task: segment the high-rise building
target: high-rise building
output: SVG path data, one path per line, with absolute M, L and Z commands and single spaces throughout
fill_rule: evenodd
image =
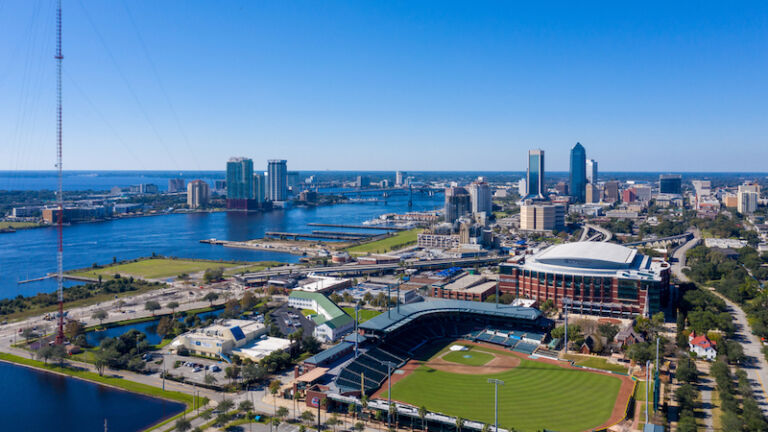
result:
M 226 180 L 222 180 L 218 179 L 214 181 L 214 190 L 219 193 L 225 193 L 226 191 Z
M 662 194 L 678 194 L 678 195 L 682 193 L 682 184 L 681 175 L 676 175 L 672 174 L 664 175 L 665 174 L 659 176 L 659 192 Z
M 247 200 L 253 198 L 252 184 L 253 168 L 253 162 L 250 158 L 238 157 L 236 158 L 231 158 L 227 163 L 226 181 L 227 191 L 227 200 Z
M 264 203 L 266 196 L 266 182 L 265 177 L 263 173 L 254 173 L 253 178 L 253 184 L 254 200 L 259 203 Z
M 586 175 L 586 153 L 584 148 L 578 141 L 572 149 L 570 155 L 570 194 L 573 198 L 575 202 L 584 202 L 586 190 L 585 189 L 587 180 Z
M 488 216 L 492 213 L 492 196 L 489 184 L 485 182 L 485 178 L 481 177 L 469 186 L 469 190 L 471 203 L 471 210 L 473 214 L 477 214 L 482 213 Z
M 562 182 L 558 182 L 555 186 L 555 189 L 558 195 L 562 196 L 566 196 L 569 195 L 569 183 L 568 183 L 561 181 Z
M 711 195 L 711 180 L 692 180 L 692 184 L 694 188 L 697 197 L 703 197 Z
M 527 203 L 520 206 L 520 229 L 524 231 L 550 231 L 563 229 L 565 225 L 565 206 L 560 204 L 537 204 Z
M 586 189 L 585 198 L 585 203 L 596 203 L 600 202 L 601 195 L 601 191 L 598 184 L 588 183 L 585 188 Z
M 396 171 L 395 186 L 399 187 L 404 185 L 404 180 L 407 175 L 407 173 L 402 171 Z
M 518 192 L 519 195 L 524 198 L 527 194 L 527 189 L 526 180 L 525 178 L 521 178 L 518 182 L 517 184 Z
M 452 223 L 460 217 L 470 214 L 471 210 L 471 202 L 469 194 L 465 188 L 456 186 L 453 186 L 445 189 L 445 221 Z
M 357 176 L 355 184 L 355 186 L 359 188 L 368 187 L 370 186 L 370 179 L 368 176 L 364 176 L 360 175 L 362 176 Z
M 652 196 L 652 190 L 650 186 L 641 184 L 637 184 L 632 187 L 637 200 L 641 201 L 646 203 L 650 201 Z
M 300 175 L 298 171 L 287 171 L 286 177 L 286 181 L 287 187 L 292 193 L 296 193 L 296 189 L 298 189 L 300 182 Z
M 543 150 L 538 149 L 536 150 L 529 150 L 528 157 L 528 167 L 526 180 L 527 190 L 526 196 L 530 198 L 539 198 L 543 199 L 545 191 L 544 184 L 545 173 L 544 154 Z
M 588 182 L 593 184 L 597 184 L 598 180 L 598 163 L 595 159 L 590 159 L 586 161 L 586 178 Z
M 629 188 L 622 191 L 622 202 L 627 203 L 632 203 L 636 201 L 637 197 L 635 193 L 633 188 Z
M 188 183 L 187 188 L 187 206 L 192 209 L 203 207 L 207 205 L 209 201 L 209 187 L 208 183 L 202 180 L 193 180 Z
M 753 183 L 747 183 L 738 186 L 737 199 L 737 211 L 741 214 L 753 214 L 757 209 L 760 192 L 760 185 Z
M 613 203 L 619 201 L 619 182 L 614 180 L 615 181 L 611 181 L 605 182 L 604 187 L 604 201 L 608 203 Z
M 168 192 L 170 193 L 174 193 L 183 192 L 185 189 L 185 180 L 182 178 L 171 178 L 168 182 Z
M 268 161 L 267 195 L 269 200 L 275 202 L 279 202 L 286 201 L 288 196 L 287 185 L 287 161 L 276 159 Z

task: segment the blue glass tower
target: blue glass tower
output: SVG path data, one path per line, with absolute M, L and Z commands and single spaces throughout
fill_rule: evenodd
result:
M 570 155 L 570 194 L 575 202 L 585 202 L 586 186 L 586 153 L 584 147 L 578 142 L 572 149 Z
M 543 199 L 545 191 L 544 182 L 544 177 L 545 173 L 544 168 L 544 150 L 529 150 L 529 161 L 526 182 L 528 198 L 538 198 Z

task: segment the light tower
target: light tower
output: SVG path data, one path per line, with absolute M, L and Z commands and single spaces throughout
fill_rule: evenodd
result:
M 63 291 L 63 218 L 64 214 L 63 191 L 62 139 L 62 63 L 63 59 L 62 50 L 62 1 L 58 0 L 57 5 L 57 15 L 56 19 L 57 31 L 56 49 L 57 77 L 57 155 L 58 186 L 57 197 L 59 211 L 57 223 L 58 239 L 57 264 L 57 290 L 59 306 L 58 327 L 56 338 L 56 344 L 61 345 L 64 341 Z

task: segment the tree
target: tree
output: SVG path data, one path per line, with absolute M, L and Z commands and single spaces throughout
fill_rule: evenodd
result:
M 44 360 L 44 364 L 47 364 L 47 362 L 53 355 L 53 347 L 52 345 L 48 345 L 46 344 L 41 347 L 36 351 L 36 355 L 38 359 L 42 358 Z
M 173 315 L 174 313 L 175 315 L 175 310 L 179 307 L 179 303 L 175 301 L 171 301 L 165 306 L 169 309 L 171 309 Z
M 213 375 L 209 373 L 206 373 L 204 377 L 204 383 L 207 385 L 214 385 L 217 381 L 216 377 Z
M 187 419 L 183 417 L 182 417 L 178 419 L 177 420 L 175 424 L 175 430 L 181 432 L 185 432 L 190 430 L 191 428 L 191 422 Z
M 282 420 L 284 420 L 288 417 L 289 413 L 289 412 L 288 408 L 282 406 L 278 408 L 276 413 L 276 417 Z
M 240 373 L 240 369 L 237 365 L 233 365 L 225 368 L 225 374 L 226 378 L 230 379 L 231 382 L 233 382 L 239 377 Z
M 205 270 L 203 277 L 204 282 L 207 283 L 217 282 L 223 279 L 223 269 L 209 269 Z
M 340 421 L 335 413 L 333 414 L 332 414 L 331 418 L 327 420 L 326 424 L 332 427 L 334 432 L 336 431 L 336 426 L 340 424 Z
M 219 297 L 218 293 L 213 292 L 209 292 L 202 298 L 205 300 L 209 302 L 209 306 L 212 306 L 213 302 L 217 300 Z
M 347 415 L 352 417 L 354 419 L 356 412 L 356 405 L 353 403 L 349 403 L 347 409 Z
M 253 411 L 254 407 L 252 402 L 248 400 L 243 400 L 238 406 L 238 410 L 244 413 L 249 413 Z
M 639 364 L 645 364 L 649 360 L 654 357 L 654 353 L 650 347 L 649 343 L 635 343 L 628 348 L 626 353 L 629 358 Z
M 279 429 L 279 425 L 281 424 L 281 420 L 279 418 L 275 417 L 271 420 L 271 422 L 275 427 L 275 431 L 277 432 Z
M 315 421 L 315 416 L 313 412 L 309 410 L 306 410 L 301 413 L 300 418 L 302 421 L 307 423 L 308 424 L 312 425 Z
M 254 363 L 249 363 L 242 367 L 241 374 L 243 379 L 249 384 L 257 381 L 261 379 L 266 375 L 266 371 L 258 365 Z
M 217 410 L 221 411 L 221 412 L 225 413 L 229 411 L 234 408 L 234 403 L 232 400 L 224 398 L 217 405 Z
M 276 396 L 279 391 L 281 386 L 281 382 L 278 380 L 274 380 L 270 382 L 269 387 L 269 391 L 273 398 L 273 403 L 275 415 L 277 413 L 276 402 Z
M 94 311 L 91 317 L 93 319 L 95 319 L 99 321 L 100 325 L 103 325 L 103 320 L 107 318 L 108 315 L 106 311 L 102 310 L 98 310 Z
M 64 329 L 64 333 L 68 340 L 73 341 L 80 335 L 83 334 L 84 330 L 83 326 L 80 321 L 75 320 L 71 320 L 67 322 L 67 323 Z
M 697 381 L 698 377 L 698 371 L 695 362 L 689 357 L 686 356 L 681 358 L 677 365 L 676 374 L 677 379 L 682 382 L 693 383 Z
M 125 305 L 125 301 L 123 300 L 118 300 L 116 304 L 118 310 L 122 312 L 123 305 L 124 307 Z
M 257 304 L 257 300 L 251 291 L 247 291 L 242 298 L 240 302 L 241 310 L 246 311 L 252 309 Z
M 609 343 L 611 342 L 619 331 L 619 327 L 617 325 L 609 323 L 602 323 L 598 325 L 598 333 L 602 336 L 604 336 Z
M 150 300 L 145 303 L 145 310 L 150 311 L 153 317 L 155 315 L 155 311 L 159 310 L 161 308 L 160 304 L 156 301 Z
M 455 423 L 457 431 L 457 432 L 461 432 L 461 430 L 464 424 L 464 419 L 461 417 L 456 417 Z
M 363 431 L 365 428 L 365 426 L 363 422 L 359 422 L 359 421 L 354 424 L 354 427 L 353 427 L 356 432 L 363 432 Z
M 421 420 L 422 424 L 422 430 L 426 430 L 425 422 L 428 411 L 426 407 L 422 405 L 418 410 L 418 415 Z
M 163 338 L 170 332 L 173 327 L 174 323 L 172 319 L 167 316 L 164 316 L 159 320 L 155 330 L 157 334 Z

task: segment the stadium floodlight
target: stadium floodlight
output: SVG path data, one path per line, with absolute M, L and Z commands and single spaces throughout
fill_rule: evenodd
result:
M 392 426 L 391 425 L 391 409 L 392 405 L 391 398 L 391 374 L 392 370 L 398 366 L 396 363 L 390 361 L 386 361 L 382 363 L 387 366 L 388 376 L 388 407 L 387 412 L 388 430 L 391 430 Z
M 494 432 L 498 432 L 498 385 L 505 385 L 504 381 L 497 379 L 493 379 L 489 378 L 487 383 L 494 384 L 494 399 L 495 403 L 494 422 Z

